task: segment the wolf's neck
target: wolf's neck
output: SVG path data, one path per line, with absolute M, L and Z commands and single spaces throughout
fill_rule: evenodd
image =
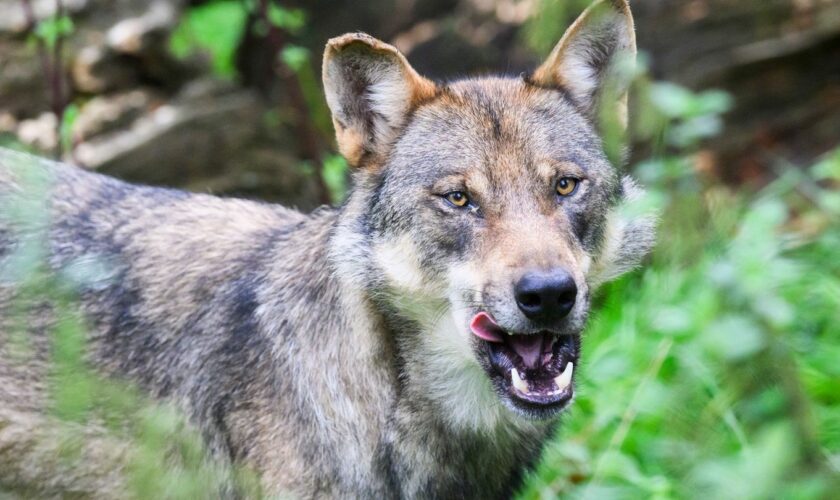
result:
M 552 428 L 548 423 L 523 420 L 502 406 L 483 369 L 458 350 L 467 343 L 457 341 L 457 329 L 450 310 L 427 311 L 426 321 L 403 318 L 388 313 L 390 334 L 397 338 L 396 348 L 399 360 L 399 395 L 390 421 L 394 438 L 392 445 L 394 467 L 399 470 L 398 476 L 406 479 L 402 489 L 405 497 L 438 497 L 443 498 L 464 496 L 460 489 L 465 484 L 475 485 L 467 496 L 479 498 L 493 498 L 510 496 L 519 484 L 521 476 L 538 457 L 546 437 Z M 422 308 L 413 308 L 414 314 Z
M 442 303 L 400 301 L 403 309 L 411 309 L 410 317 L 388 305 L 381 277 L 371 259 L 370 237 L 365 232 L 364 222 L 361 207 L 352 206 L 359 200 L 351 200 L 343 215 L 336 220 L 329 245 L 330 262 L 340 293 L 336 305 L 341 309 L 346 331 L 341 334 L 354 348 L 337 353 L 342 374 L 349 369 L 353 393 L 367 396 L 351 401 L 343 394 L 331 394 L 335 401 L 348 401 L 340 417 L 354 415 L 347 422 L 349 435 L 362 437 L 361 442 L 375 444 L 366 457 L 355 457 L 356 465 L 374 460 L 387 465 L 387 469 L 378 471 L 381 476 L 401 478 L 401 484 L 395 485 L 403 498 L 459 496 L 463 484 L 483 485 L 469 496 L 496 497 L 509 492 L 518 485 L 521 474 L 538 455 L 549 427 L 517 419 L 501 405 L 481 367 L 465 360 L 473 354 L 459 352 L 467 343 L 458 341 L 453 316 Z
M 276 433 L 278 440 L 273 448 L 279 450 L 289 447 L 303 451 L 307 458 L 306 467 L 292 474 L 312 476 L 312 481 L 323 481 L 325 476 L 331 477 L 326 487 L 334 497 L 380 497 L 390 492 L 381 443 L 396 392 L 392 353 L 376 315 L 354 275 L 362 270 L 362 262 L 342 261 L 356 251 L 355 241 L 345 239 L 333 244 L 347 220 L 336 212 L 322 212 L 314 215 L 273 247 L 266 296 L 259 313 L 261 334 L 272 341 L 271 351 L 274 406 L 270 408 L 271 417 L 290 429 L 291 437 Z M 278 451 L 268 450 L 269 459 L 260 468 L 270 474 L 289 474 L 288 458 Z

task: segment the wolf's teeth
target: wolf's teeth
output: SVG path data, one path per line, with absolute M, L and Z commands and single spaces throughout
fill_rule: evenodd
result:
M 570 385 L 572 378 L 574 368 L 574 364 L 572 362 L 568 362 L 563 372 L 554 379 L 554 381 L 558 388 L 558 390 L 563 390 Z
M 516 368 L 511 368 L 511 378 L 513 386 L 520 392 L 527 393 L 529 389 L 526 381 L 522 380 Z

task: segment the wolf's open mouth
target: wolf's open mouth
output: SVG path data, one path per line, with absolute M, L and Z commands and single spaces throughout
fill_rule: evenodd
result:
M 563 406 L 570 401 L 573 395 L 573 377 L 575 365 L 578 359 L 579 339 L 578 335 L 560 335 L 547 331 L 531 334 L 512 334 L 500 328 L 486 312 L 479 312 L 473 319 L 470 326 L 473 333 L 482 340 L 488 355 L 491 375 L 501 379 L 505 390 L 515 405 L 528 409 L 537 410 Z

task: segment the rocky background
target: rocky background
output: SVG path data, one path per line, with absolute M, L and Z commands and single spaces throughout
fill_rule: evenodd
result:
M 319 86 L 320 53 L 327 38 L 349 31 L 363 30 L 400 47 L 419 71 L 434 78 L 500 71 L 515 74 L 533 67 L 587 2 L 578 0 L 371 0 L 249 1 L 155 0 L 0 0 L 0 144 L 18 144 L 132 181 L 277 200 L 306 209 L 337 198 L 343 180 L 342 161 L 334 156 L 331 128 Z M 733 95 L 735 108 L 727 115 L 726 132 L 704 144 L 702 167 L 709 175 L 727 182 L 761 184 L 789 165 L 803 165 L 840 143 L 840 2 L 833 0 L 632 0 L 640 48 L 647 53 L 651 75 L 696 89 L 721 88 Z

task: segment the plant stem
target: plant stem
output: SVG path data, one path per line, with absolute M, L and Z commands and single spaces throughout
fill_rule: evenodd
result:
M 35 37 L 38 55 L 42 70 L 43 76 L 47 84 L 48 99 L 50 104 L 50 108 L 57 120 L 56 127 L 57 147 L 54 153 L 57 159 L 61 157 L 63 152 L 63 147 L 61 139 L 61 126 L 66 108 L 66 101 L 63 90 L 64 83 L 63 72 L 63 35 L 58 32 L 51 59 L 47 45 L 43 38 L 36 33 L 39 21 L 36 17 L 32 4 L 32 0 L 21 0 L 23 10 L 26 21 L 26 31 Z M 61 0 L 55 0 L 55 7 L 54 18 L 58 19 L 63 16 L 64 10 Z
M 57 130 L 59 137 L 59 155 L 62 151 L 62 142 L 60 137 L 61 125 L 66 107 L 64 95 L 63 58 L 63 35 L 59 32 L 56 38 L 55 44 L 53 48 L 53 69 L 51 76 L 52 107 L 57 119 Z M 55 20 L 61 19 L 64 14 L 64 8 L 61 0 L 55 0 Z
M 592 478 L 582 496 L 584 498 L 592 498 L 590 489 L 599 483 L 602 476 L 606 458 L 621 447 L 638 413 L 638 405 L 642 394 L 650 382 L 656 378 L 664 362 L 670 353 L 674 343 L 673 338 L 664 338 L 659 344 L 655 358 L 651 362 L 647 371 L 640 381 L 622 417 L 620 422 L 609 443 L 607 449 L 602 454 L 596 465 Z
M 294 70 L 279 62 L 279 58 L 287 43 L 285 34 L 275 25 L 270 21 L 268 13 L 270 0 L 260 0 L 258 7 L 258 18 L 267 28 L 266 40 L 270 50 L 273 72 L 285 84 L 296 118 L 296 129 L 299 147 L 299 152 L 302 157 L 313 162 L 316 173 L 316 180 L 319 202 L 323 204 L 329 204 L 331 199 L 329 190 L 324 179 L 323 168 L 323 157 L 318 132 L 310 115 L 312 111 L 308 105 L 299 80 Z

